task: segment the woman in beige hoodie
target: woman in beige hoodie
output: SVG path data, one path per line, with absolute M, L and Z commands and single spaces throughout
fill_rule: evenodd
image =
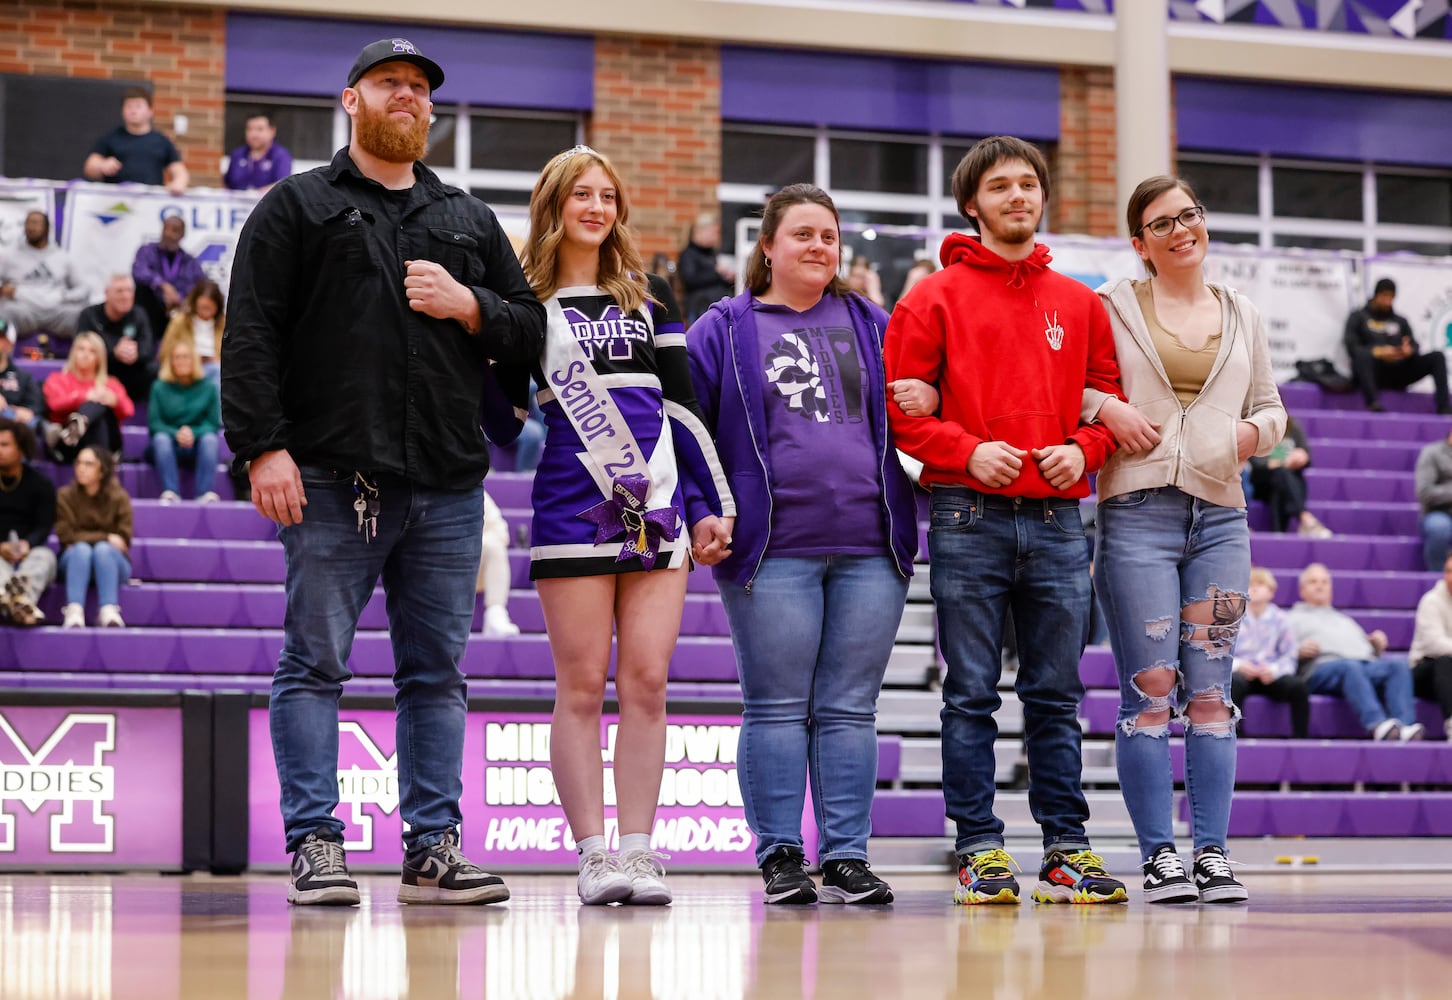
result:
M 1231 699 L 1232 646 L 1246 607 L 1251 552 L 1240 468 L 1250 455 L 1267 455 L 1283 435 L 1286 417 L 1272 374 L 1266 336 L 1256 307 L 1234 290 L 1206 282 L 1203 265 L 1208 240 L 1204 212 L 1188 183 L 1162 175 L 1141 182 L 1128 203 L 1128 229 L 1150 278 L 1112 282 L 1098 290 L 1110 316 L 1127 404 L 1086 392 L 1086 416 L 1105 422 L 1121 444 L 1100 473 L 1095 585 L 1107 620 L 1122 691 L 1115 752 L 1121 786 L 1142 851 L 1145 895 L 1150 902 L 1241 902 L 1249 895 L 1232 874 L 1225 851 L 1234 774 L 1236 710 Z M 1195 853 L 1192 879 L 1176 852 L 1173 834 L 1173 789 L 1168 738 L 1172 713 L 1186 729 L 1186 783 Z

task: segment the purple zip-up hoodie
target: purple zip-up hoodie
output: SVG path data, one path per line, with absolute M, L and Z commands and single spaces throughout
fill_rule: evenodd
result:
M 687 342 L 691 373 L 697 397 L 728 478 L 738 512 L 733 532 L 732 555 L 713 569 L 718 579 L 723 578 L 749 589 L 767 549 L 770 535 L 772 478 L 766 441 L 767 429 L 751 293 L 717 301 L 688 331 Z M 868 397 L 877 404 L 870 410 L 870 426 L 878 461 L 884 523 L 891 551 L 903 576 L 910 577 L 918 545 L 917 511 L 912 484 L 900 466 L 888 427 L 886 379 L 882 359 L 882 338 L 889 319 L 884 311 L 856 294 L 845 297 L 863 360 L 868 360 Z M 685 495 L 689 524 L 711 513 L 704 497 Z M 831 517 L 833 484 L 824 480 L 821 492 L 822 517 Z

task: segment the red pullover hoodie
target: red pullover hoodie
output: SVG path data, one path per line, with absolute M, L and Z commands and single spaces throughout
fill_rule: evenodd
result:
M 1097 294 L 1083 283 L 1050 270 L 1048 248 L 1036 243 L 1029 258 L 1011 263 L 985 247 L 979 238 L 955 233 L 946 238 L 940 253 L 944 269 L 924 279 L 894 308 L 884 341 L 887 379 L 917 378 L 937 386 L 943 400 L 937 416 L 909 417 L 893 404 L 887 407 L 896 447 L 923 463 L 922 485 L 951 484 L 1008 496 L 1081 498 L 1089 494 L 1087 473 L 1099 470 L 1117 445 L 1105 426 L 1080 424 L 1082 393 L 1087 386 L 1123 398 L 1110 323 Z M 1024 457 L 1021 473 L 1007 486 L 992 489 L 966 471 L 974 448 L 987 439 L 1001 441 L 1027 451 L 1074 441 L 1084 450 L 1086 475 L 1066 490 L 1055 490 L 1043 477 L 1031 455 Z

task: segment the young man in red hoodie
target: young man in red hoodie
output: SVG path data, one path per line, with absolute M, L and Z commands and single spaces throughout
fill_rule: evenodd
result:
M 1011 608 L 1018 641 L 1019 669 L 1014 687 L 1023 706 L 1032 812 L 1042 827 L 1045 853 L 1033 899 L 1042 902 L 1125 902 L 1124 884 L 1110 877 L 1091 848 L 1084 826 L 1089 814 L 1081 783 L 1081 734 L 1076 712 L 1084 690 L 1077 671 L 1088 629 L 1090 594 L 1088 553 L 1078 502 L 1090 492 L 1085 473 L 1099 469 L 1116 445 L 1107 428 L 1080 423 L 1081 398 L 1086 386 L 1122 396 L 1110 324 L 1093 290 L 1049 269 L 1050 254 L 1033 238 L 1049 195 L 1047 163 L 1037 147 L 1013 137 L 992 137 L 974 145 L 951 178 L 955 201 L 979 237 L 950 234 L 940 250 L 944 270 L 925 278 L 895 307 L 886 336 L 885 357 L 888 380 L 916 378 L 938 386 L 942 407 L 934 416 L 912 417 L 888 407 L 896 446 L 925 465 L 920 482 L 931 489 L 931 581 L 946 668 L 942 717 L 943 784 L 948 816 L 956 822 L 960 877 L 954 900 L 962 904 L 1019 902 L 1014 862 L 1004 850 L 1003 823 L 993 814 L 997 693 L 1004 622 Z

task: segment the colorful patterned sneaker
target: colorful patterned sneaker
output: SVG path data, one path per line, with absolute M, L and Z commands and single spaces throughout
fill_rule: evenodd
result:
M 1044 903 L 1098 904 L 1127 902 L 1127 892 L 1124 884 L 1110 876 L 1104 867 L 1102 858 L 1089 849 L 1071 852 L 1055 851 L 1046 856 L 1032 897 L 1034 901 Z
M 669 905 L 672 901 L 671 890 L 664 881 L 665 870 L 660 862 L 668 856 L 652 850 L 632 850 L 619 855 L 617 862 L 619 870 L 631 883 L 631 893 L 624 902 L 635 905 Z
M 1000 848 L 996 848 L 959 856 L 959 874 L 954 897 L 955 903 L 962 905 L 1001 904 L 1016 904 L 1020 902 L 1020 887 L 1011 870 L 1017 870 L 1017 865 L 1006 851 Z
M 450 829 L 439 843 L 410 851 L 405 857 L 402 869 L 402 879 L 397 898 L 398 902 L 409 904 L 483 904 L 507 900 L 510 894 L 502 879 L 483 870 L 469 861 L 459 849 L 458 830 Z
M 1193 866 L 1194 882 L 1199 891 L 1200 901 L 1207 903 L 1235 903 L 1248 901 L 1248 891 L 1234 876 L 1231 870 L 1231 864 L 1222 847 L 1209 845 L 1200 853 Z
M 1193 902 L 1199 900 L 1199 893 L 1194 883 L 1187 874 L 1180 858 L 1172 845 L 1161 845 L 1142 866 L 1144 876 L 1143 891 L 1147 902 L 1166 904 Z
M 320 837 L 317 833 L 309 834 L 294 853 L 287 899 L 290 903 L 302 905 L 359 905 L 360 897 L 357 885 L 348 872 L 345 852 L 341 841 Z
M 605 850 L 591 852 L 580 859 L 577 890 L 582 903 L 586 905 L 604 905 L 625 901 L 631 897 L 633 890 L 631 879 L 621 871 L 617 860 Z
M 858 859 L 828 860 L 821 865 L 823 877 L 820 893 L 821 902 L 828 903 L 869 904 L 884 904 L 893 902 L 893 892 L 888 884 L 872 872 L 868 863 Z
M 805 870 L 805 855 L 800 849 L 783 847 L 774 851 L 760 867 L 765 885 L 764 901 L 769 904 L 793 904 L 800 905 L 816 903 L 818 899 L 816 885 Z

